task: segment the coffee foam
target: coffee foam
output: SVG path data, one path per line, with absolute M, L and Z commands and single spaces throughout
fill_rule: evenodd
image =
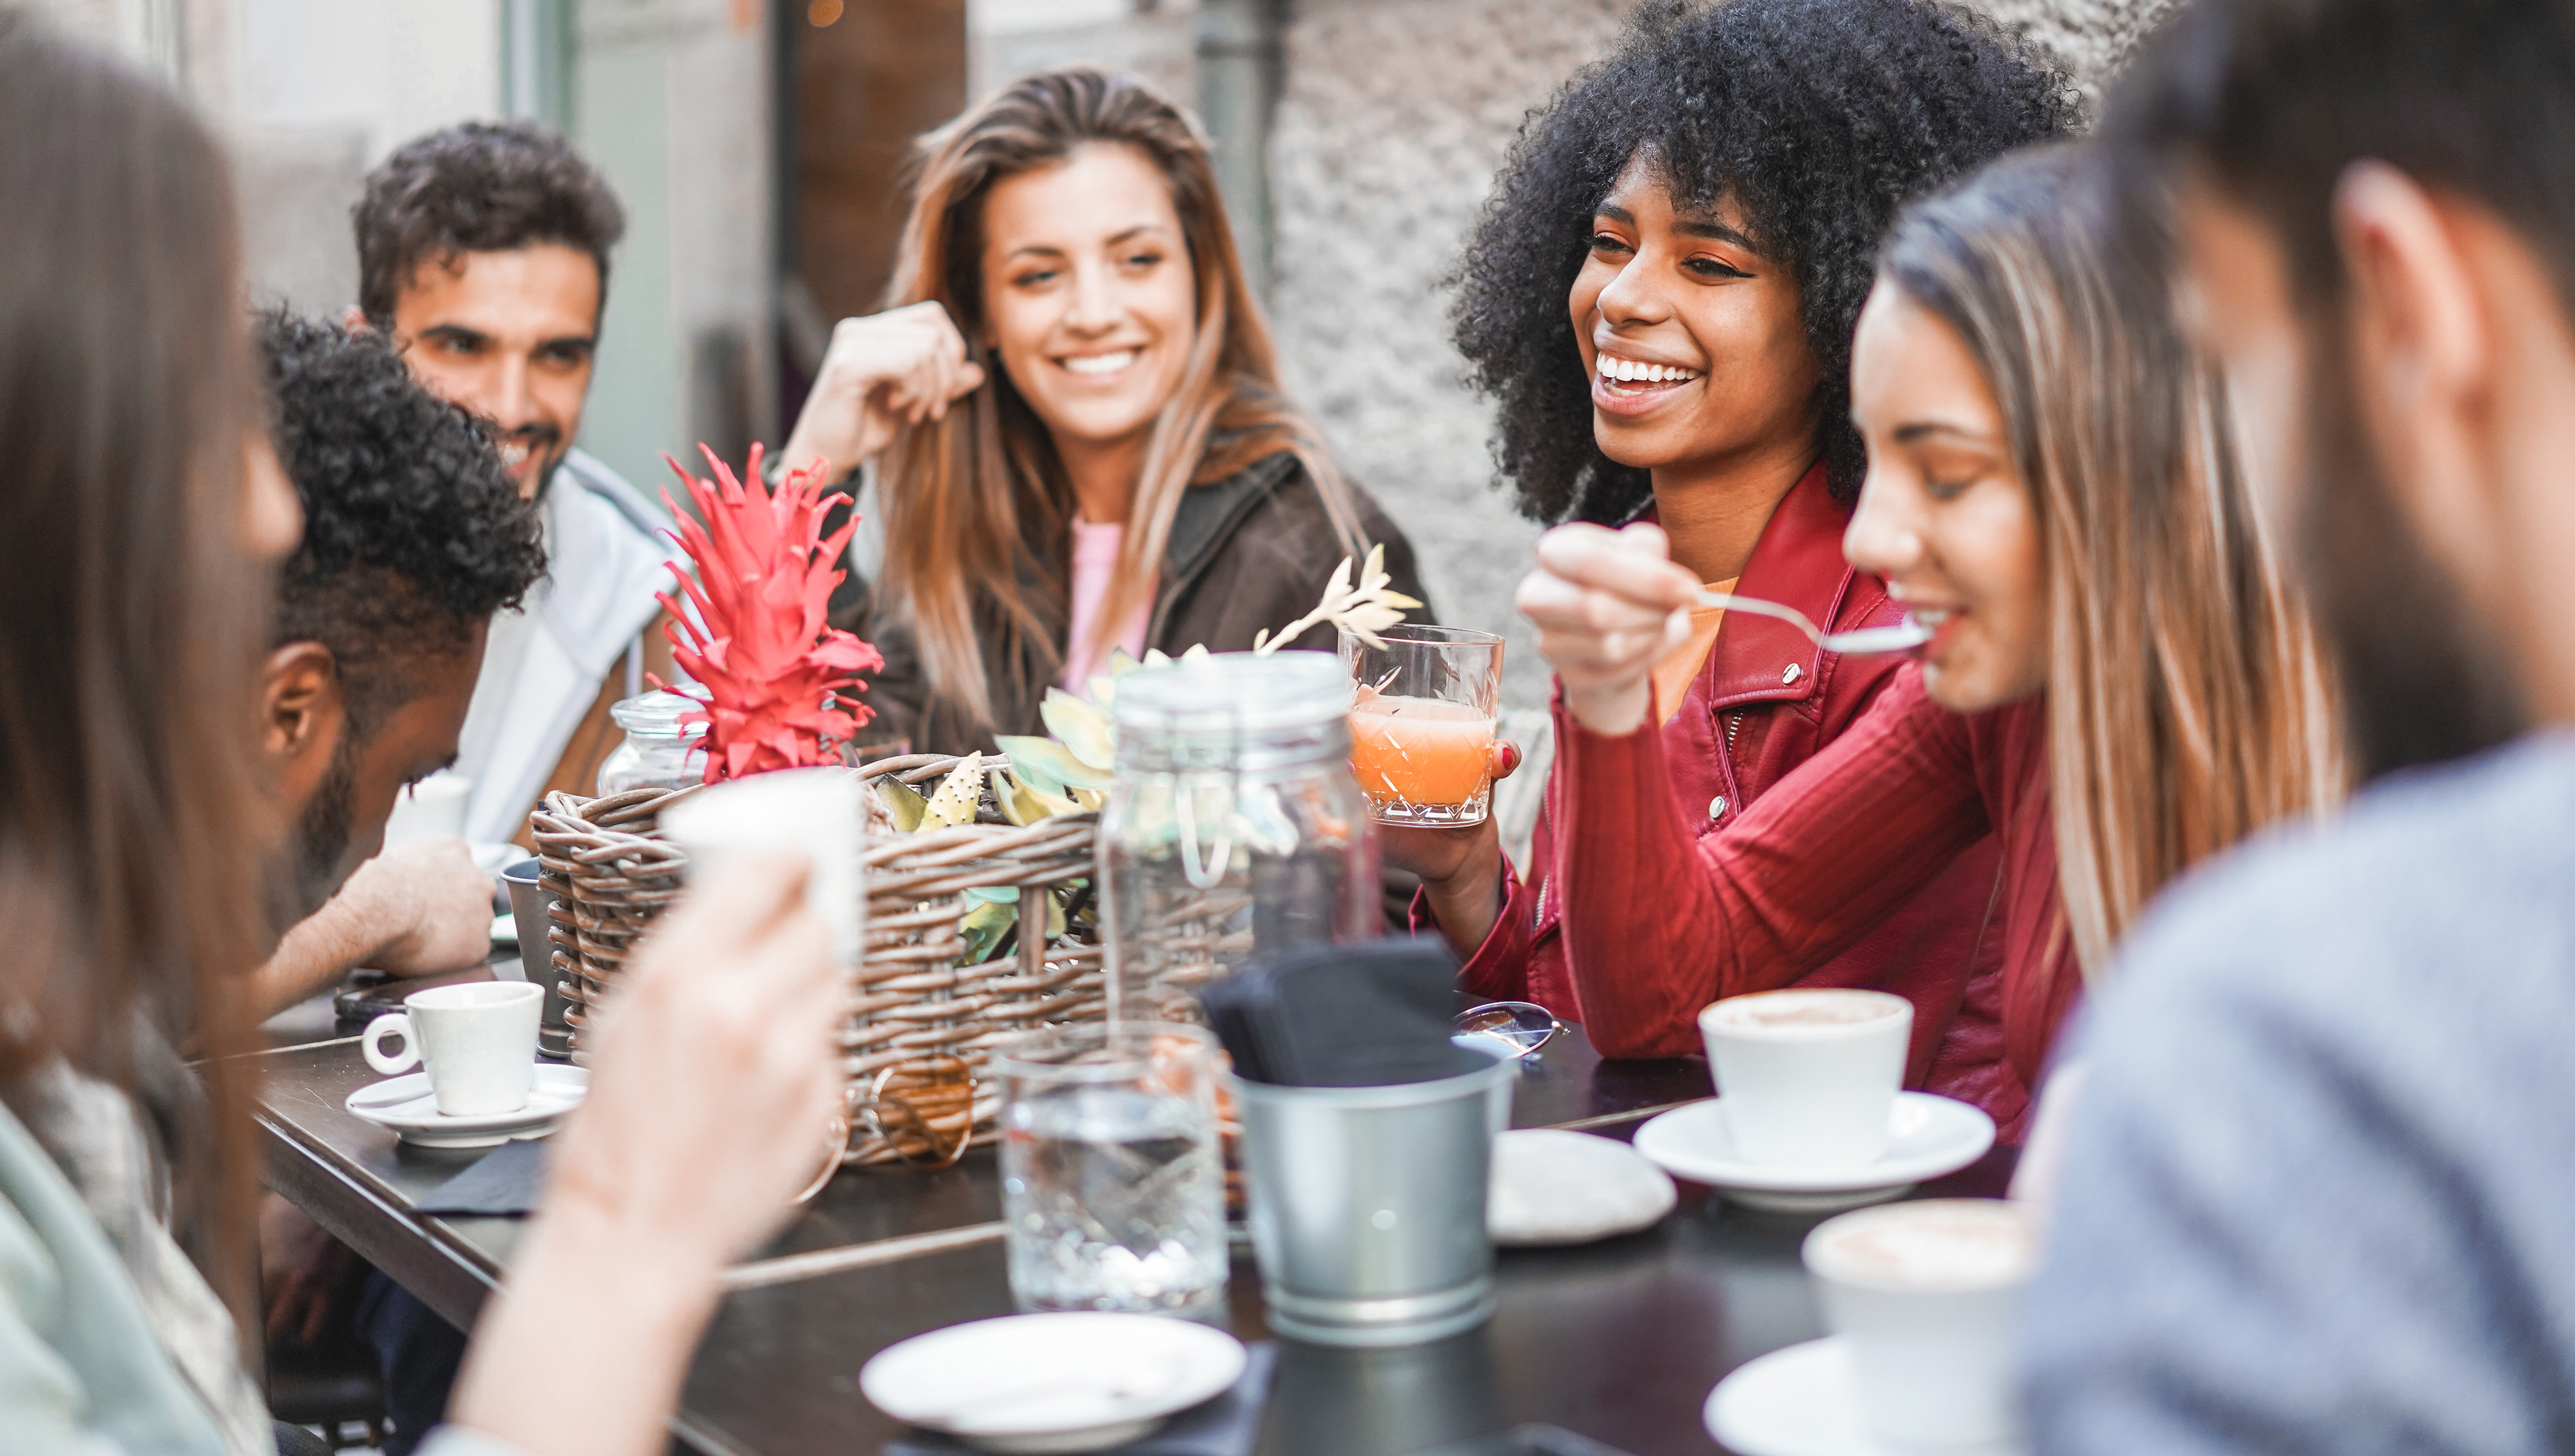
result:
M 1881 1022 L 1906 1010 L 1908 1003 L 1886 993 L 1861 990 L 1819 989 L 1766 992 L 1730 998 L 1711 1007 L 1714 1023 L 1728 1028 L 1757 1031 L 1780 1030 L 1815 1030 L 1840 1027 L 1852 1027 Z
M 1925 1200 L 1866 1210 L 1829 1221 L 1810 1236 L 1804 1252 L 1809 1267 L 1821 1276 L 1875 1287 L 1960 1290 L 2011 1285 L 2025 1278 L 2036 1262 L 2038 1247 L 2034 1232 L 2017 1205 L 1990 1199 Z

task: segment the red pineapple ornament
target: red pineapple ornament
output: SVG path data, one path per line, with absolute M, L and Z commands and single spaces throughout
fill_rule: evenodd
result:
M 706 724 L 707 782 L 763 771 L 825 763 L 874 714 L 850 696 L 865 689 L 858 674 L 883 670 L 883 658 L 871 645 L 827 623 L 828 598 L 845 574 L 836 568 L 858 519 L 823 540 L 822 523 L 833 494 L 824 492 L 822 464 L 790 472 L 774 492 L 748 488 L 707 446 L 700 445 L 716 480 L 700 480 L 666 454 L 697 509 L 697 519 L 673 506 L 677 540 L 695 568 L 695 578 L 672 567 L 693 613 L 666 592 L 659 599 L 675 619 L 668 631 L 677 662 L 701 685 L 700 708 L 684 719 Z M 745 477 L 760 482 L 762 447 L 753 445 Z

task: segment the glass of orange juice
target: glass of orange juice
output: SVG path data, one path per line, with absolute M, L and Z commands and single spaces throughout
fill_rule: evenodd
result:
M 1370 803 L 1370 818 L 1381 824 L 1450 827 L 1478 824 L 1487 816 L 1491 785 L 1490 762 L 1503 644 L 1498 636 L 1460 629 L 1399 625 L 1380 632 L 1378 647 L 1344 630 L 1338 651 L 1352 674 L 1356 698 L 1348 718 L 1353 775 Z

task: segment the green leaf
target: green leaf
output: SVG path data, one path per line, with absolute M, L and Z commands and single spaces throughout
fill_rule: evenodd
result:
M 1114 774 L 1106 769 L 1094 767 L 1078 758 L 1063 744 L 1049 738 L 1013 735 L 1000 737 L 997 742 L 1010 757 L 1014 774 L 1025 774 L 1025 780 L 1059 794 L 1069 789 L 1089 788 L 1106 789 L 1115 782 Z
M 968 897 L 979 901 L 1016 904 L 1020 896 L 1020 887 L 1016 885 L 993 885 L 989 886 L 969 886 L 965 892 Z
M 928 802 L 923 828 L 964 825 L 975 822 L 984 781 L 980 751 L 970 755 L 945 777 Z
M 1069 797 L 1019 781 L 1013 772 L 996 768 L 989 770 L 995 796 L 1006 819 L 1016 825 L 1025 826 L 1059 814 L 1078 812 L 1080 807 Z
M 1051 686 L 1041 706 L 1041 716 L 1050 732 L 1079 759 L 1097 770 L 1108 771 L 1115 765 L 1115 737 L 1112 723 L 1104 709 Z
M 980 901 L 960 921 L 960 930 L 967 946 L 957 959 L 960 964 L 979 964 L 991 958 L 1017 919 L 1017 905 L 998 901 Z
M 874 780 L 876 790 L 889 809 L 898 830 L 905 833 L 918 832 L 928 809 L 928 800 L 914 788 L 889 774 Z

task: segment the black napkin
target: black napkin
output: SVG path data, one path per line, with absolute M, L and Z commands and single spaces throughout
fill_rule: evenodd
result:
M 458 1216 L 519 1216 L 534 1211 L 545 1180 L 546 1150 L 543 1141 L 513 1140 L 500 1145 L 426 1195 L 414 1211 L 427 1215 Z
M 1145 1439 L 1115 1448 L 1109 1456 L 1251 1456 L 1259 1435 L 1275 1363 L 1276 1345 L 1265 1342 L 1248 1346 L 1245 1372 L 1230 1390 L 1178 1415 Z M 881 1456 L 947 1456 L 976 1449 L 945 1434 L 917 1430 L 881 1448 Z
M 1237 1072 L 1252 1081 L 1294 1086 L 1380 1086 L 1426 1081 L 1460 1074 L 1484 1063 L 1450 1042 L 1455 959 L 1442 940 L 1423 937 L 1304 947 L 1249 965 L 1204 987 L 1198 994 L 1213 1029 L 1233 1058 Z

